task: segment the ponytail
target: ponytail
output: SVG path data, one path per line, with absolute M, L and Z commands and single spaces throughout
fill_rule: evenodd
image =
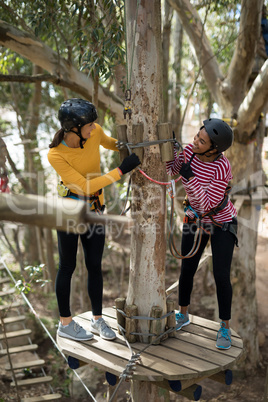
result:
M 52 141 L 50 145 L 49 143 L 49 148 L 57 147 L 62 141 L 64 137 L 64 132 L 65 132 L 63 128 L 62 128 L 56 132 Z

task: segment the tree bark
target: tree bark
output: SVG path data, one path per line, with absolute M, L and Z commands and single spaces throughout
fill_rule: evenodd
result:
M 126 305 L 135 304 L 138 308 L 138 315 L 149 316 L 152 306 L 158 306 L 162 308 L 164 314 L 166 310 L 165 295 L 165 254 L 166 250 L 165 227 L 165 187 L 149 182 L 139 172 L 132 174 L 132 216 L 135 222 L 131 238 L 131 249 L 129 286 Z M 137 0 L 129 0 L 126 4 L 126 23 L 129 60 L 133 57 L 130 52 L 134 51 L 132 77 L 130 73 L 130 66 L 128 66 L 133 97 L 132 102 L 132 116 L 128 121 L 128 130 L 132 128 L 132 123 L 143 125 L 143 140 L 148 141 L 157 139 L 157 123 L 163 122 L 163 103 L 161 33 L 161 5 L 160 0 L 149 2 L 145 0 L 140 0 L 137 16 L 137 27 L 136 24 L 136 14 Z M 157 180 L 165 181 L 166 177 L 164 165 L 161 161 L 159 145 L 144 148 L 144 155 L 142 169 L 151 177 Z M 156 394 L 154 398 L 150 400 L 151 384 L 135 382 L 133 386 L 133 401 L 147 400 L 162 401 Z M 138 332 L 145 334 L 149 332 L 149 322 L 141 319 L 138 323 Z M 129 132 L 128 140 L 135 143 L 136 139 Z M 148 343 L 148 336 L 143 336 L 142 341 Z M 143 396 L 142 399 L 139 389 L 143 388 Z M 162 321 L 162 332 L 166 322 Z M 136 37 L 133 36 L 136 28 Z
M 163 97 L 164 103 L 163 101 L 164 111 L 164 120 L 168 122 L 169 100 L 169 64 L 170 58 L 169 54 L 170 50 L 171 23 L 172 15 L 172 10 L 167 0 L 165 0 L 164 7 L 164 14 L 165 12 L 163 27 L 163 42 L 162 46 L 163 50 Z
M 133 204 L 132 215 L 136 223 L 133 230 L 131 243 L 132 247 L 129 290 L 126 304 L 137 304 L 140 314 L 149 316 L 152 305 L 158 305 L 165 310 L 165 275 L 165 238 L 163 229 L 165 225 L 165 188 L 151 183 L 138 172 L 133 175 L 133 197 L 135 202 Z M 162 78 L 161 58 L 160 1 L 155 1 L 154 5 L 141 1 L 138 13 L 138 19 L 137 34 L 135 40 L 132 35 L 137 2 L 132 0 L 126 3 L 128 44 L 134 41 L 140 45 L 135 48 L 135 54 L 133 66 L 132 88 L 135 88 L 133 100 L 133 118 L 127 122 L 130 128 L 132 122 L 143 124 L 144 130 L 144 140 L 155 140 L 157 136 L 157 123 L 161 121 L 162 109 Z M 165 180 L 165 170 L 160 158 L 160 153 L 158 145 L 144 149 L 144 158 L 142 167 L 147 174 L 157 180 Z M 135 142 L 135 138 L 129 139 Z
M 183 33 L 183 29 L 177 13 L 175 15 L 175 21 L 174 34 L 173 32 L 174 37 L 172 41 L 174 44 L 174 75 L 172 92 L 170 104 L 170 120 L 172 123 L 172 127 L 175 133 L 175 136 L 178 141 L 181 142 L 180 132 L 181 132 L 180 128 L 181 122 L 181 109 L 180 105 L 181 87 L 181 73 L 182 51 Z

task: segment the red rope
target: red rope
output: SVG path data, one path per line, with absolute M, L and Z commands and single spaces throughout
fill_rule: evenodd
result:
M 162 185 L 168 186 L 171 185 L 171 181 L 167 182 L 161 182 L 153 179 L 149 176 L 141 169 L 139 167 L 138 171 L 139 170 L 141 174 L 149 180 L 157 184 Z M 180 180 L 182 176 L 181 176 L 174 180 L 175 184 L 176 183 Z M 186 155 L 183 149 L 184 158 L 185 164 L 186 162 Z
M 139 168 L 138 170 L 139 170 L 141 174 L 149 180 L 157 184 L 162 185 L 166 185 L 164 186 L 171 185 L 171 182 L 161 182 L 153 179 L 147 175 L 144 171 Z M 181 175 L 180 177 L 174 180 L 175 184 L 177 182 L 181 179 Z

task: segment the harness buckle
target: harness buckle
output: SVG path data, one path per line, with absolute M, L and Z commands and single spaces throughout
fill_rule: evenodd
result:
M 222 229 L 224 231 L 228 231 L 229 229 L 229 225 L 230 227 L 229 222 L 225 222 L 223 223 L 222 224 L 221 230 Z
M 66 196 L 70 195 L 70 191 L 69 188 L 64 185 L 62 181 L 59 184 L 58 182 L 57 189 L 59 196 L 64 197 L 68 197 Z

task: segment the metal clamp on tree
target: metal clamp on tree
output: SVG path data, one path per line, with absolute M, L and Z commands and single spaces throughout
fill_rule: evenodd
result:
M 126 89 L 125 96 L 125 103 L 126 101 L 125 105 L 123 115 L 124 113 L 124 118 L 125 120 L 127 115 L 128 115 L 130 119 L 132 114 L 131 103 L 131 91 L 129 88 L 127 91 Z

